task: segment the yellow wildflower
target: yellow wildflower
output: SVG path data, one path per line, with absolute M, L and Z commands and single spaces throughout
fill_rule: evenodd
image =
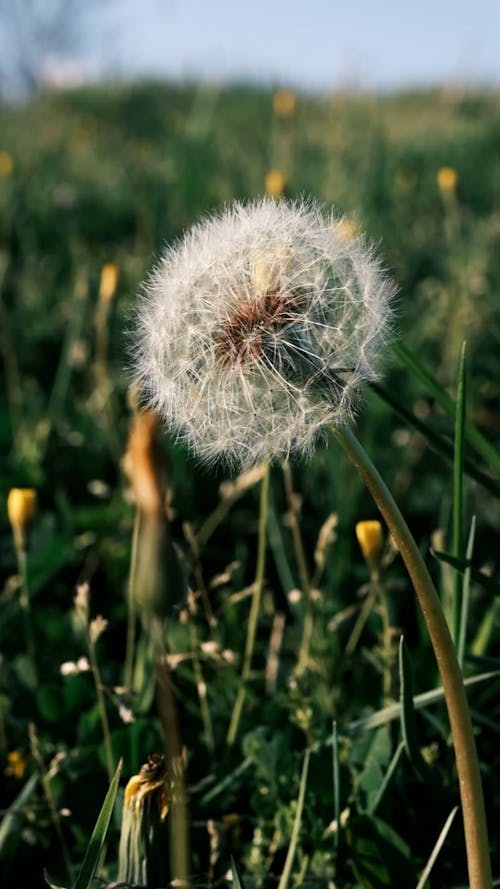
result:
M 287 183 L 284 173 L 280 169 L 269 170 L 266 176 L 265 183 L 265 189 L 268 196 L 277 198 L 283 196 Z
M 13 161 L 11 156 L 8 152 L 4 151 L 0 151 L 0 177 L 8 177 L 13 171 Z
M 36 511 L 37 499 L 36 490 L 29 488 L 14 488 L 9 491 L 7 502 L 7 510 L 9 521 L 11 525 L 14 537 L 16 548 L 25 548 L 27 543 L 28 533 L 34 519 Z
M 287 118 L 291 117 L 295 113 L 296 107 L 296 96 L 291 90 L 279 90 L 274 94 L 273 101 L 273 109 L 275 114 L 280 117 Z
M 380 522 L 376 520 L 368 520 L 358 522 L 355 529 L 357 538 L 364 558 L 371 568 L 378 566 L 384 546 L 383 528 Z
M 22 754 L 18 751 L 14 750 L 7 754 L 8 765 L 4 771 L 7 776 L 11 776 L 19 780 L 23 778 L 25 772 L 28 764 Z
M 437 180 L 438 186 L 443 195 L 450 194 L 454 192 L 456 188 L 458 180 L 458 176 L 456 170 L 451 167 L 442 167 L 437 174 Z

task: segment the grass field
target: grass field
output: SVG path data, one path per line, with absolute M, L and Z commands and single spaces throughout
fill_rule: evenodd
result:
M 145 83 L 46 95 L 24 107 L 0 109 L 0 447 L 1 451 L 0 530 L 0 868 L 8 887 L 43 887 L 45 870 L 56 886 L 88 886 L 76 879 L 113 771 L 122 757 L 122 784 L 107 835 L 100 886 L 125 877 L 117 869 L 122 789 L 151 754 L 164 752 L 176 761 L 175 801 L 186 789 L 190 826 L 171 808 L 148 855 L 162 861 L 143 881 L 149 887 L 164 886 L 182 834 L 192 849 L 186 859 L 192 885 L 225 885 L 232 854 L 246 887 L 466 887 L 467 871 L 460 811 L 454 819 L 429 877 L 418 881 L 448 817 L 459 801 L 448 719 L 440 691 L 433 702 L 419 696 L 440 687 L 434 656 L 403 563 L 389 541 L 376 568 L 364 559 L 355 534 L 356 522 L 377 518 L 376 508 L 333 439 L 310 460 L 271 466 L 267 507 L 261 498 L 263 470 L 237 477 L 201 466 L 164 433 L 153 471 L 168 483 L 155 571 L 146 563 L 147 531 L 136 518 L 129 464 L 123 462 L 135 407 L 129 388 L 130 319 L 138 288 L 161 249 L 207 212 L 229 201 L 264 195 L 314 196 L 346 216 L 346 231 L 366 231 L 398 285 L 397 342 L 389 351 L 383 384 L 388 400 L 369 390 L 357 422 L 357 434 L 396 496 L 439 590 L 459 651 L 469 695 L 484 785 L 494 875 L 500 876 L 499 644 L 500 412 L 500 99 L 499 94 L 437 91 L 381 97 L 340 95 L 318 98 L 240 88 L 184 87 Z M 26 545 L 14 540 L 5 505 L 10 488 L 35 489 L 38 505 Z M 250 608 L 262 580 L 256 639 L 240 717 L 235 721 Z M 171 725 L 172 699 L 163 686 L 158 662 L 169 664 L 179 735 Z M 143 616 L 147 585 L 155 584 L 154 627 Z M 458 386 L 463 340 L 466 344 L 465 387 Z M 397 647 L 403 634 L 408 656 L 403 669 Z M 460 389 L 466 418 L 454 409 Z M 266 546 L 263 577 L 256 565 Z

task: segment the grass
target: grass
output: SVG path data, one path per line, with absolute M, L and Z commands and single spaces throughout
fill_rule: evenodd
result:
M 372 607 L 353 646 L 352 632 L 373 586 L 353 531 L 357 521 L 376 517 L 373 505 L 333 439 L 310 462 L 270 468 L 266 539 L 258 510 L 263 470 L 237 479 L 203 469 L 165 435 L 161 438 L 160 477 L 167 477 L 168 525 L 147 541 L 136 516 L 123 463 L 131 420 L 124 334 L 138 287 L 161 248 L 201 215 L 231 199 L 261 195 L 269 170 L 282 170 L 290 197 L 311 194 L 338 207 L 374 240 L 400 287 L 398 322 L 402 340 L 389 361 L 383 385 L 400 412 L 372 391 L 366 397 L 356 431 L 394 492 L 427 563 L 458 642 L 475 728 L 486 798 L 494 876 L 500 873 L 500 847 L 494 832 L 499 813 L 498 574 L 499 312 L 500 97 L 496 93 L 434 92 L 387 96 L 296 96 L 295 107 L 280 117 L 267 91 L 142 83 L 47 95 L 28 106 L 0 110 L 0 309 L 2 505 L 11 487 L 36 487 L 39 505 L 21 580 L 6 509 L 0 508 L 0 770 L 0 864 L 8 886 L 44 886 L 44 867 L 55 884 L 76 885 L 113 769 L 122 758 L 125 783 L 153 753 L 165 752 L 182 802 L 169 848 L 184 830 L 193 884 L 222 886 L 231 868 L 242 886 L 450 887 L 467 885 L 462 816 L 450 817 L 458 801 L 454 758 L 434 658 L 402 564 L 388 540 Z M 121 790 L 98 873 L 105 882 L 116 880 Z M 134 585 L 140 583 L 167 629 L 160 641 L 133 610 Z M 175 700 L 181 745 L 167 749 L 169 711 L 155 695 L 155 685 Z M 249 657 L 244 655 L 259 553 L 259 608 Z M 84 633 L 73 605 L 76 588 L 89 583 L 90 611 Z M 399 708 L 398 652 L 400 634 L 405 637 L 404 697 Z M 103 265 L 117 266 L 116 291 L 103 296 Z M 109 624 L 93 639 L 91 664 L 87 663 L 89 626 L 101 615 Z M 170 567 L 151 578 L 143 552 L 153 552 Z M 439 187 L 437 174 L 445 166 L 457 172 L 453 187 Z M 24 596 L 28 595 L 33 652 L 26 649 Z M 227 743 L 232 714 L 238 701 L 238 722 Z M 401 746 L 411 725 L 410 756 Z

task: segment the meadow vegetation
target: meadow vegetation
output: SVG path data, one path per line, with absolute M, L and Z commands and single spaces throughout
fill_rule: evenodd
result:
M 252 89 L 137 83 L 45 95 L 25 107 L 0 108 L 0 766 L 0 868 L 8 887 L 44 887 L 44 869 L 55 885 L 84 887 L 77 876 L 111 779 L 122 758 L 122 784 L 107 832 L 99 885 L 138 878 L 117 860 L 123 787 L 152 754 L 165 753 L 175 767 L 161 793 L 175 799 L 148 852 L 162 863 L 143 879 L 148 888 L 165 885 L 180 833 L 192 885 L 225 886 L 233 857 L 246 887 L 466 887 L 467 877 L 461 812 L 453 818 L 429 875 L 421 875 L 459 798 L 449 726 L 432 649 L 403 564 L 384 529 L 356 524 L 379 516 L 334 438 L 311 458 L 234 475 L 201 466 L 151 420 L 130 438 L 138 402 L 130 387 L 131 316 L 138 288 L 160 251 L 203 215 L 228 201 L 264 195 L 313 196 L 345 216 L 345 237 L 364 230 L 398 285 L 397 342 L 389 349 L 382 388 L 366 392 L 356 431 L 395 495 L 440 591 L 468 688 L 484 785 L 494 875 L 500 875 L 499 642 L 500 414 L 500 96 L 456 90 L 377 97 L 336 94 L 322 98 Z M 257 585 L 260 595 L 252 657 L 244 659 L 249 615 Z M 36 490 L 36 516 L 32 500 L 7 501 L 10 489 Z M 153 487 L 156 494 L 141 506 L 141 492 Z

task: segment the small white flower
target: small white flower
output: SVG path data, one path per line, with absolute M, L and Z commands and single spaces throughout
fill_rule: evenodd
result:
M 203 459 L 211 463 L 221 457 L 234 465 L 251 466 L 262 460 L 311 450 L 319 431 L 332 424 L 341 425 L 351 418 L 362 382 L 377 379 L 381 351 L 390 329 L 393 289 L 362 237 L 344 238 L 341 221 L 325 214 L 317 204 L 277 202 L 267 199 L 249 205 L 236 204 L 190 230 L 183 240 L 165 253 L 145 286 L 137 315 L 139 344 L 134 343 L 134 361 L 137 381 L 151 407 L 159 411 L 171 429 Z

